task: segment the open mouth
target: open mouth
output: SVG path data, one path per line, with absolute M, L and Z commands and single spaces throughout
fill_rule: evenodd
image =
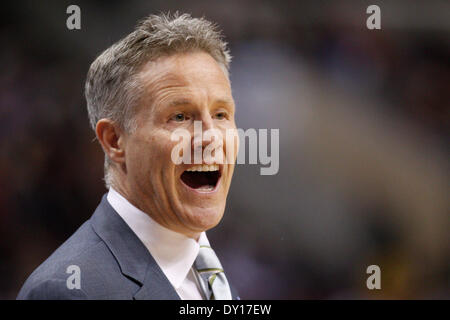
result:
M 214 190 L 218 182 L 221 175 L 218 165 L 196 165 L 183 172 L 180 178 L 186 185 L 193 189 L 201 191 L 210 191 Z

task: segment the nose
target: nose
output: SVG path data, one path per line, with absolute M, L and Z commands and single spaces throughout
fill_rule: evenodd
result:
M 202 114 L 201 119 L 194 122 L 194 133 L 192 142 L 194 150 L 197 148 L 201 148 L 203 149 L 211 143 L 213 143 L 214 139 L 217 139 L 216 135 L 218 134 L 217 129 L 214 123 L 212 116 L 208 113 Z M 208 135 L 204 133 L 208 131 Z M 217 134 L 210 134 L 215 133 Z
M 203 114 L 201 119 L 203 130 L 204 131 L 211 130 L 209 129 L 214 129 L 215 127 L 213 119 L 209 112 L 204 114 Z

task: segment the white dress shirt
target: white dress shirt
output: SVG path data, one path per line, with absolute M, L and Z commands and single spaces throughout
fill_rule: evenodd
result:
M 192 266 L 199 252 L 200 245 L 210 245 L 205 232 L 202 232 L 198 241 L 184 235 L 165 228 L 155 221 L 147 214 L 134 206 L 120 194 L 111 187 L 107 196 L 107 200 L 147 248 L 182 300 L 199 300 L 203 299 L 198 282 Z

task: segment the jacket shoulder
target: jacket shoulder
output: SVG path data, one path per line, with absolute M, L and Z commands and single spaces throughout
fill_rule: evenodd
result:
M 104 242 L 97 236 L 92 227 L 90 220 L 88 220 L 66 241 L 32 273 L 26 281 L 18 294 L 17 299 L 89 299 L 98 298 L 98 293 L 111 291 L 107 289 L 112 283 L 113 279 L 117 279 L 120 274 L 120 269 L 115 259 Z
M 70 290 L 68 289 L 66 281 L 59 279 L 53 279 L 49 278 L 38 282 L 35 281 L 31 284 L 25 285 L 19 293 L 17 299 L 20 300 L 83 300 L 88 298 L 85 292 L 81 289 L 74 289 Z

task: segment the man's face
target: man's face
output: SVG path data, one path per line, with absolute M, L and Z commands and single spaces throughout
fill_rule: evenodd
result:
M 229 81 L 218 64 L 209 54 L 202 52 L 193 52 L 161 58 L 144 66 L 140 74 L 144 90 L 142 101 L 136 115 L 137 130 L 125 136 L 125 167 L 129 200 L 163 226 L 194 238 L 201 232 L 217 225 L 222 218 L 234 168 L 234 163 L 217 165 L 211 168 L 219 171 L 205 172 L 191 171 L 199 166 L 195 164 L 175 164 L 172 160 L 172 149 L 180 142 L 171 140 L 172 133 L 177 129 L 186 129 L 192 138 L 185 142 L 194 157 L 194 121 L 201 121 L 203 133 L 210 128 L 222 132 L 223 146 L 219 149 L 225 155 L 227 151 L 226 129 L 236 129 L 234 118 L 235 108 Z M 203 141 L 203 149 L 210 143 Z M 234 146 L 232 152 L 237 152 Z

